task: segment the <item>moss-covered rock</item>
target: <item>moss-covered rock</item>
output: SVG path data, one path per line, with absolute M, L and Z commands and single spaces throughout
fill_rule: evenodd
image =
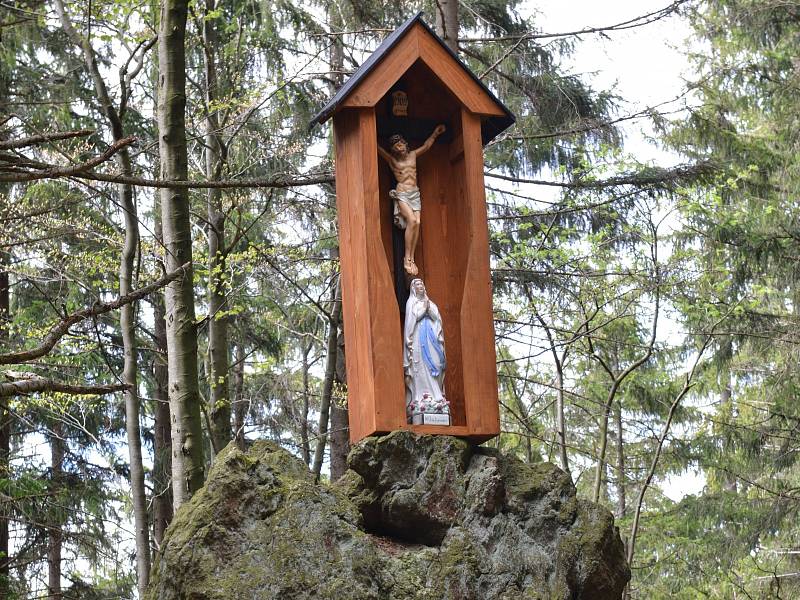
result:
M 487 449 L 475 448 L 456 438 L 396 432 L 384 437 L 366 439 L 354 448 L 349 460 L 351 471 L 335 486 L 317 485 L 302 462 L 270 442 L 256 442 L 245 455 L 232 444 L 217 457 L 206 484 L 175 516 L 157 557 L 147 600 L 328 599 L 442 600 L 581 599 L 618 599 L 630 575 L 612 516 L 604 508 L 577 500 L 570 477 L 550 464 L 527 465 Z

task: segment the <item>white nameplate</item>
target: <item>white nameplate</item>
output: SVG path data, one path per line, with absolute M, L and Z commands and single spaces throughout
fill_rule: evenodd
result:
M 423 424 L 428 425 L 437 425 L 450 426 L 450 416 L 447 414 L 441 414 L 427 413 L 423 415 Z

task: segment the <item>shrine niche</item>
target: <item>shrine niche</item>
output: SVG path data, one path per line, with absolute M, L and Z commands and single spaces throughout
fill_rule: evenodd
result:
M 312 121 L 312 125 L 333 118 L 336 164 L 336 183 L 351 442 L 373 434 L 401 429 L 466 437 L 477 442 L 499 435 L 499 411 L 489 258 L 488 229 L 483 176 L 483 145 L 514 123 L 514 116 L 467 68 L 417 14 L 390 35 L 362 65 Z M 416 315 L 410 322 L 407 307 Z

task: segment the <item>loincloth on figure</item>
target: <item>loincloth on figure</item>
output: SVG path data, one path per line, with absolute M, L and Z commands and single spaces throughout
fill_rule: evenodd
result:
M 421 212 L 421 196 L 418 188 L 414 188 L 407 191 L 390 190 L 389 195 L 394 201 L 393 220 L 395 225 L 401 229 L 405 229 L 407 225 L 406 221 L 400 212 L 398 202 L 404 202 L 414 211 Z

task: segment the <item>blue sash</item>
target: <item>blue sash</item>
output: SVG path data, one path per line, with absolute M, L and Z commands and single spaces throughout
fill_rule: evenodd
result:
M 427 315 L 421 320 L 420 327 L 420 341 L 423 359 L 429 370 L 432 377 L 439 377 L 440 371 L 434 363 L 431 354 L 430 347 L 434 350 L 438 356 L 441 365 L 444 365 L 445 360 L 444 351 L 432 329 L 431 320 Z

